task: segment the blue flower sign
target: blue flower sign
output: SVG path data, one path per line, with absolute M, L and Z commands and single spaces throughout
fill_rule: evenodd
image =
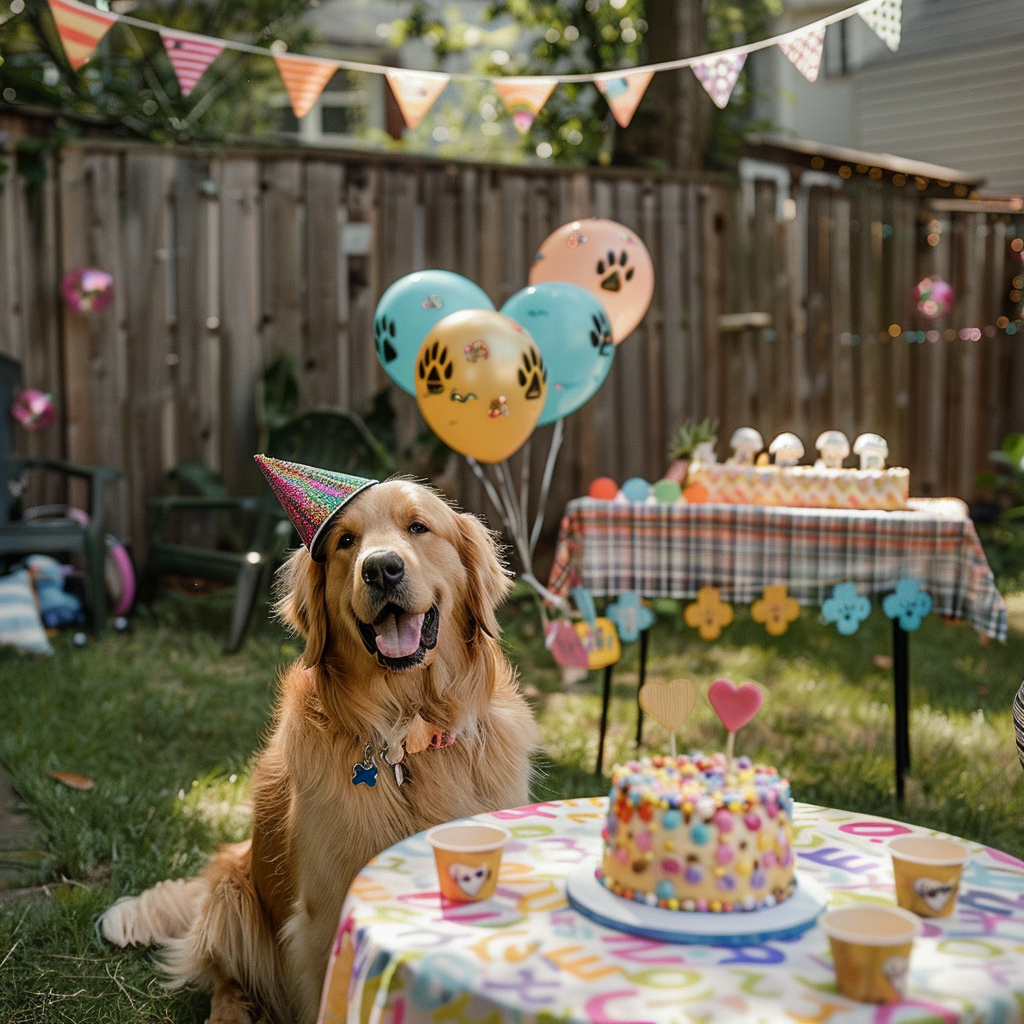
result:
M 822 607 L 822 616 L 826 622 L 835 623 L 839 632 L 845 635 L 852 635 L 858 631 L 861 623 L 870 615 L 871 605 L 868 598 L 859 594 L 855 582 L 844 582 L 834 586 L 831 596 L 824 601 Z
M 655 620 L 654 612 L 648 607 L 642 604 L 640 595 L 634 592 L 628 592 L 620 595 L 615 602 L 608 606 L 604 614 L 615 623 L 621 642 L 632 642 L 638 639 L 639 633 L 650 628 Z
M 921 580 L 909 578 L 897 582 L 895 592 L 886 596 L 882 601 L 883 610 L 890 619 L 897 619 L 901 628 L 908 632 L 915 631 L 920 627 L 922 619 L 930 613 L 933 602 L 931 596 L 923 590 Z

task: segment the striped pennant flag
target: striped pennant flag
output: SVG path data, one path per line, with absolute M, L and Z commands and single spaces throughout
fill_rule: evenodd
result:
M 198 37 L 189 33 L 181 33 L 174 30 L 161 28 L 159 33 L 176 75 L 183 98 L 188 96 L 213 60 L 221 53 L 224 47 L 222 43 L 212 38 Z
M 385 75 L 394 95 L 408 129 L 415 129 L 451 79 L 447 74 L 391 69 L 386 69 Z
M 521 134 L 525 134 L 555 88 L 556 80 L 547 78 L 511 77 L 490 80 L 492 85 L 501 97 L 510 113 L 516 128 Z
M 746 58 L 746 53 L 719 55 L 693 65 L 693 71 L 720 110 L 727 106 Z
M 901 37 L 902 0 L 880 0 L 877 4 L 858 13 L 861 18 L 882 40 L 890 50 L 895 51 L 899 48 Z
M 274 54 L 274 58 L 281 77 L 289 96 L 296 118 L 301 119 L 308 113 L 335 72 L 337 66 L 332 62 L 315 58 Z
M 825 35 L 825 26 L 821 25 L 788 36 L 778 43 L 780 49 L 808 81 L 815 82 L 819 72 Z
M 610 78 L 596 79 L 595 84 L 604 96 L 617 123 L 623 128 L 628 126 L 654 74 L 653 70 Z
M 72 0 L 49 0 L 49 6 L 69 63 L 76 70 L 89 61 L 97 45 L 112 25 L 118 20 L 116 14 L 99 10 L 89 5 Z

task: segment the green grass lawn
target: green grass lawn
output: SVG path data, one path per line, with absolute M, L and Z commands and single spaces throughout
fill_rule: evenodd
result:
M 113 899 L 168 877 L 195 873 L 216 843 L 246 833 L 246 775 L 271 713 L 276 672 L 298 654 L 302 645 L 272 624 L 261 625 L 236 656 L 220 655 L 232 595 L 226 591 L 199 600 L 172 593 L 136 615 L 132 631 L 74 647 L 68 634 L 57 637 L 55 656 L 40 661 L 0 651 L 0 762 L 40 828 L 40 857 L 23 881 L 32 891 L 0 902 L 0 1022 L 189 1022 L 205 1020 L 209 1002 L 201 996 L 163 992 L 149 950 L 114 950 L 96 937 L 94 920 Z M 676 603 L 660 602 L 650 644 L 648 679 L 691 678 L 702 692 L 718 676 L 761 683 L 766 697 L 759 715 L 737 735 L 737 752 L 776 764 L 791 779 L 796 800 L 898 817 L 1024 855 L 1024 779 L 1015 752 L 1009 707 L 1024 670 L 1024 595 L 1011 597 L 1011 631 L 1008 643 L 983 645 L 971 629 L 931 616 L 911 639 L 911 771 L 902 808 L 894 797 L 890 621 L 877 608 L 855 636 L 843 637 L 808 608 L 781 638 L 772 638 L 741 609 L 717 642 L 705 642 L 684 625 Z M 534 790 L 537 799 L 606 793 L 607 782 L 594 776 L 602 673 L 565 688 L 545 649 L 533 600 L 519 595 L 503 611 L 508 647 L 541 725 L 543 743 Z M 634 755 L 638 644 L 630 644 L 615 674 L 605 767 Z M 703 698 L 679 736 L 679 749 L 722 749 L 724 730 Z M 89 792 L 72 789 L 49 776 L 50 771 L 77 772 L 96 781 Z M 646 723 L 645 751 L 668 750 L 668 736 L 654 723 Z

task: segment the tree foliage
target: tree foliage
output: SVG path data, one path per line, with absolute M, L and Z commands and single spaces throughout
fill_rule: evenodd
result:
M 271 126 L 278 110 L 270 99 L 281 87 L 272 59 L 271 45 L 301 51 L 312 39 L 311 30 L 302 23 L 302 16 L 318 0 L 168 0 L 150 0 L 130 7 L 131 17 L 209 36 L 243 41 L 268 48 L 267 58 L 226 49 L 218 57 L 188 98 L 183 97 L 158 33 L 117 22 L 101 40 L 94 59 L 76 71 L 67 60 L 46 0 L 15 0 L 19 10 L 0 26 L 0 49 L 6 60 L 0 71 L 0 95 L 7 102 L 48 108 L 113 127 L 118 133 L 159 141 L 223 141 L 234 136 L 257 134 Z M 128 14 L 128 6 L 114 2 L 113 10 Z

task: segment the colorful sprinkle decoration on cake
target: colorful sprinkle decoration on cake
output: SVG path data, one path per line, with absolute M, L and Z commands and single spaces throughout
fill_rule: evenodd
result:
M 792 843 L 792 802 L 789 783 L 771 766 L 753 765 L 749 758 L 727 759 L 725 753 L 695 754 L 673 757 L 659 756 L 629 762 L 613 770 L 607 822 L 602 834 L 604 850 L 601 866 L 596 873 L 601 884 L 620 897 L 667 910 L 725 913 L 770 908 L 789 897 L 795 889 Z

